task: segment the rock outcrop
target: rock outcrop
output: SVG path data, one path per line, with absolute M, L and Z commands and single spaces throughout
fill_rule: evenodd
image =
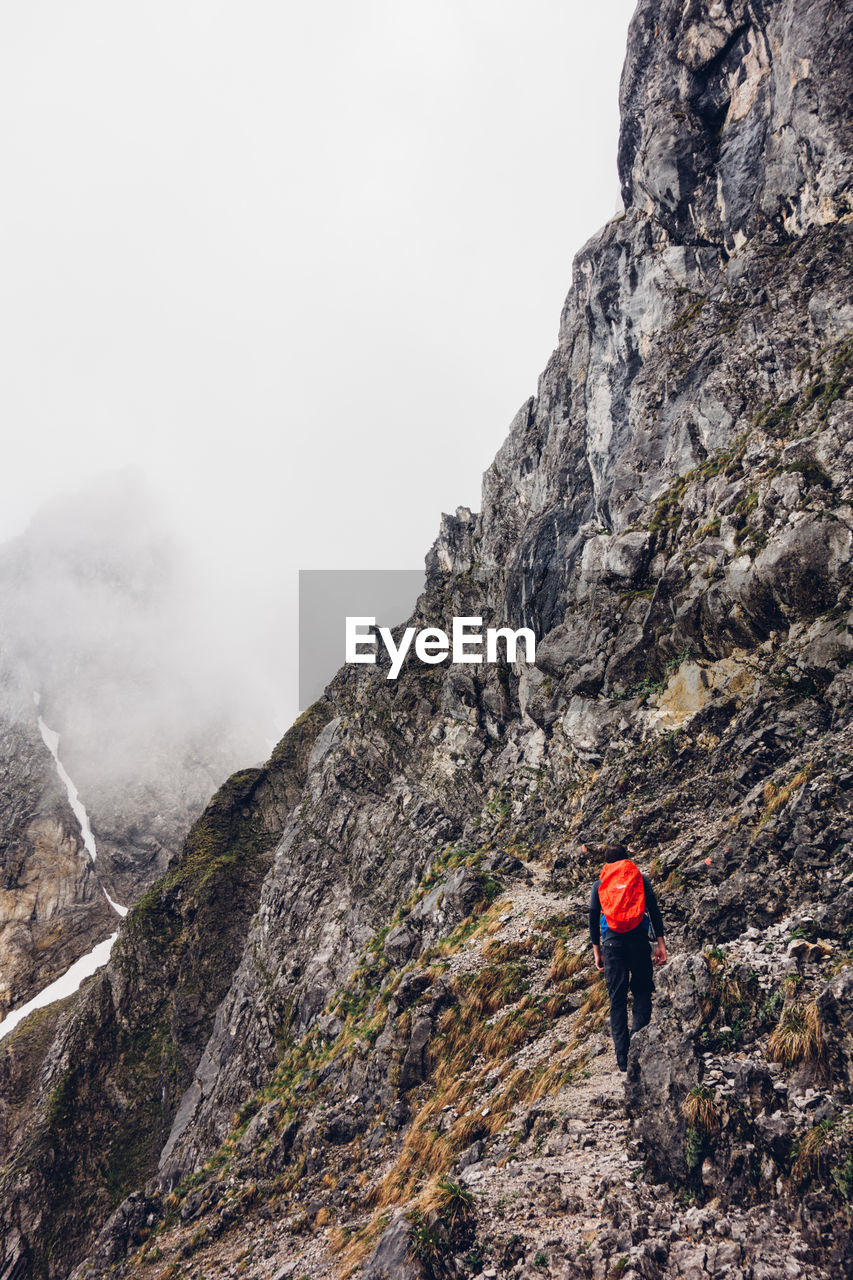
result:
M 39 734 L 31 698 L 6 698 L 6 713 L 0 717 L 0 812 L 3 816 L 0 855 L 0 1023 L 11 1008 L 21 1005 L 69 968 L 72 963 L 115 930 L 118 919 L 102 891 L 75 816 L 48 749 Z
M 170 1276 L 227 1263 L 261 1277 L 265 1253 L 281 1274 L 461 1274 L 657 1277 L 850 1275 L 851 1025 L 853 698 L 853 465 L 849 3 L 740 0 L 640 1 L 628 40 L 619 162 L 626 208 L 578 254 L 555 353 L 484 478 L 482 512 L 444 517 L 413 624 L 446 625 L 453 615 L 533 626 L 541 640 L 537 665 L 407 667 L 393 683 L 381 667 L 343 669 L 328 688 L 286 804 L 268 805 L 280 770 L 238 779 L 205 816 L 215 851 L 199 849 L 197 829 L 161 885 L 129 916 L 109 969 L 84 990 L 45 1057 L 28 1140 L 16 1145 L 3 1172 L 4 1277 L 120 1274 L 140 1277 L 162 1259 Z M 630 1048 L 627 1131 L 590 1106 L 583 1072 L 614 1097 L 603 1029 L 607 997 L 582 957 L 585 898 L 597 868 L 596 841 L 625 837 L 657 882 L 675 960 L 659 981 L 656 1017 Z M 206 868 L 238 865 L 258 824 L 269 835 L 240 903 L 220 895 L 216 930 L 191 928 L 193 964 L 205 973 L 201 1011 L 170 995 L 151 1040 L 150 994 L 175 982 Z M 114 1150 L 131 1148 L 154 1096 L 140 1157 L 112 1183 L 90 1154 L 107 1134 Z M 503 1225 L 513 1160 L 529 1180 L 530 1216 L 509 1232 Z M 594 1144 L 621 1144 L 618 1160 L 595 1155 L 596 1182 L 583 1170 L 584 1124 Z M 74 1176 L 86 1197 L 76 1215 L 56 1194 L 56 1178 Z M 157 1069 L 130 1095 L 129 1079 L 150 1056 Z M 121 1029 L 122 1077 L 114 1075 L 111 1028 Z M 623 1163 L 641 1186 L 627 1197 L 618 1186 Z M 120 1118 L 107 1120 L 108 1100 L 120 1096 Z
M 4 1277 L 63 1272 L 91 1229 L 152 1173 L 180 1098 L 186 1089 L 239 956 L 285 817 L 298 799 L 313 741 L 330 712 L 320 703 L 288 732 L 266 767 L 237 774 L 217 793 L 186 839 L 181 856 L 137 904 L 127 919 L 110 961 L 68 1003 L 52 1041 L 41 1045 L 41 1058 L 30 1048 L 26 1087 L 12 1091 L 7 1129 L 20 1134 L 3 1170 L 5 1199 L 2 1227 Z M 29 1018 L 10 1037 L 7 1078 L 21 1077 L 14 1042 L 32 1040 Z

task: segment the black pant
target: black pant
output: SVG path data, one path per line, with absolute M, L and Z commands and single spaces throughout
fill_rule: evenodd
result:
M 602 944 L 605 977 L 610 1003 L 610 1020 L 617 1061 L 622 1070 L 626 1067 L 630 1035 L 628 1029 L 627 1002 L 629 986 L 633 996 L 633 1017 L 631 1035 L 650 1022 L 654 986 L 652 957 L 647 930 L 643 925 L 627 933 L 617 934 L 608 929 Z

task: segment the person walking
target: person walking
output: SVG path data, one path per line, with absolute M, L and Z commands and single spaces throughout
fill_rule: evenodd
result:
M 648 879 L 630 859 L 627 848 L 620 843 L 603 847 L 605 863 L 598 881 L 593 887 L 589 907 L 589 928 L 596 968 L 604 972 L 610 1004 L 610 1024 L 619 1070 L 626 1071 L 630 1036 L 650 1022 L 654 986 L 650 926 L 655 938 L 654 965 L 666 964 L 667 956 L 662 918 L 653 887 Z M 629 1033 L 627 1003 L 629 987 L 633 997 L 632 1027 Z

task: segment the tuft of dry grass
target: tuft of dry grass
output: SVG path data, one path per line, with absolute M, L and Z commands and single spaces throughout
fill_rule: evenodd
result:
M 417 1205 L 424 1214 L 435 1214 L 446 1228 L 452 1231 L 457 1224 L 470 1216 L 474 1207 L 474 1196 L 470 1191 L 446 1177 L 443 1177 L 432 1181 L 420 1198 Z
M 304 1154 L 300 1154 L 298 1158 L 282 1176 L 281 1191 L 286 1194 L 294 1188 L 300 1180 L 305 1170 L 306 1164 L 306 1158 Z
M 253 1180 L 244 1187 L 240 1195 L 240 1202 L 243 1207 L 248 1207 L 252 1205 L 258 1197 L 259 1189 L 257 1181 Z
M 532 1104 L 541 1098 L 557 1091 L 570 1080 L 573 1074 L 577 1070 L 578 1064 L 573 1058 L 574 1045 L 566 1048 L 541 1071 L 526 1092 L 525 1101 Z
M 712 1090 L 704 1085 L 698 1085 L 692 1089 L 682 1103 L 681 1111 L 688 1124 L 704 1134 L 711 1134 L 720 1131 L 722 1120 L 722 1106 Z
M 762 794 L 765 805 L 758 822 L 759 827 L 768 821 L 770 817 L 786 804 L 793 794 L 812 777 L 814 770 L 814 764 L 810 761 L 802 770 L 798 771 L 790 781 L 782 787 L 778 787 L 770 781 L 764 788 Z
M 550 983 L 559 983 L 582 972 L 587 966 L 587 961 L 582 953 L 568 952 L 562 942 L 558 946 L 549 976 Z
M 465 997 L 466 1011 L 471 1018 L 478 1019 L 492 1015 L 508 1004 L 513 1003 L 521 997 L 527 988 L 526 971 L 522 965 L 515 964 L 495 965 L 488 964 L 484 967 L 468 982 Z
M 701 1004 L 702 1018 L 707 1021 L 720 1009 L 724 1011 L 738 1007 L 744 1002 L 745 994 L 744 989 L 738 976 L 729 971 L 726 955 L 720 951 L 713 949 L 704 953 L 710 976 L 710 991 Z
M 330 1230 L 327 1237 L 327 1241 L 328 1247 L 333 1256 L 341 1253 L 352 1238 L 353 1233 L 351 1228 L 345 1227 L 335 1227 Z
M 817 1000 L 813 1000 L 806 1004 L 793 1004 L 784 1008 L 778 1024 L 771 1034 L 768 1047 L 769 1057 L 783 1065 L 790 1066 L 805 1062 L 811 1062 L 819 1066 L 823 1064 L 825 1051 Z
M 606 984 L 603 975 L 597 972 L 590 982 L 585 999 L 579 1010 L 581 1017 L 596 1013 L 604 1009 L 608 1000 Z
M 530 933 L 521 938 L 504 942 L 493 939 L 486 944 L 483 951 L 484 958 L 491 963 L 509 963 L 527 957 L 539 958 L 551 955 L 554 950 L 554 940 L 536 933 Z
M 571 993 L 561 991 L 548 998 L 543 1006 L 544 1013 L 550 1022 L 571 1011 L 572 1007 L 570 996 Z
M 813 1127 L 801 1138 L 796 1148 L 796 1156 L 792 1169 L 795 1177 L 799 1179 L 820 1174 L 826 1161 L 827 1147 L 832 1145 L 831 1139 L 834 1122 L 824 1120 Z
M 479 1040 L 480 1051 L 486 1057 L 494 1062 L 499 1062 L 507 1058 L 516 1048 L 526 1043 L 543 1029 L 542 1011 L 525 997 L 516 1010 L 505 1015 L 493 1024 L 484 1028 Z

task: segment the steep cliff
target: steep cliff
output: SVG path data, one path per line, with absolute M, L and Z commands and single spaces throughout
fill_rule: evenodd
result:
M 455 614 L 533 625 L 541 639 L 536 667 L 408 667 L 391 683 L 381 667 L 342 669 L 313 713 L 286 805 L 268 799 L 282 756 L 257 777 L 238 776 L 205 816 L 213 850 L 194 833 L 162 883 L 127 919 L 113 960 L 64 1017 L 27 1101 L 30 1135 L 12 1148 L 3 1175 L 3 1277 L 127 1275 L 466 1275 L 825 1277 L 850 1274 L 853 876 L 851 833 L 853 654 L 853 308 L 851 304 L 851 4 L 747 0 L 641 1 L 629 32 L 619 162 L 625 208 L 578 254 L 555 353 L 484 479 L 482 511 L 445 516 L 413 622 L 438 626 Z M 660 975 L 655 1021 L 632 1042 L 625 1098 L 607 1045 L 605 993 L 583 954 L 586 893 L 597 868 L 595 841 L 626 837 L 659 886 L 674 962 Z M 183 947 L 205 867 L 239 864 L 248 848 L 259 850 L 251 887 L 233 905 L 230 889 Z M 168 989 L 186 967 L 204 971 L 201 1017 Z M 137 1153 L 112 1182 L 100 1153 Z M 58 1194 L 74 1177 L 79 1204 Z
M 128 918 L 107 968 L 99 972 L 66 1005 L 52 1041 L 42 1036 L 34 1048 L 33 1021 L 43 1026 L 44 1013 L 27 1018 L 0 1047 L 0 1077 L 9 1083 L 5 1101 L 3 1275 L 62 1274 L 98 1222 L 154 1168 L 177 1103 L 188 1084 L 239 955 L 285 817 L 297 800 L 313 738 L 328 715 L 321 704 L 291 729 L 266 767 L 237 774 L 219 791 L 187 837 L 180 860 L 144 895 Z
M 12 697 L 8 683 L 4 691 L 5 714 L 0 713 L 0 812 L 3 816 L 0 854 L 0 1023 L 11 1007 L 20 1005 L 65 971 L 82 954 L 114 931 L 118 920 L 101 889 L 75 817 L 49 751 L 38 730 L 31 697 Z

